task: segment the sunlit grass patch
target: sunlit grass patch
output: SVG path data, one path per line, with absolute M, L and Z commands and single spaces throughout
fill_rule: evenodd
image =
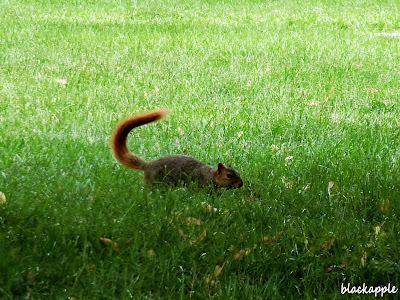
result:
M 144 3 L 125 1 L 67 1 L 56 3 L 41 1 L 6 1 L 0 7 L 0 154 L 0 298 L 162 298 L 190 298 L 253 299 L 302 297 L 310 299 L 340 297 L 340 284 L 382 286 L 398 284 L 399 253 L 398 247 L 400 178 L 399 173 L 399 79 L 400 51 L 397 34 L 400 30 L 397 4 L 392 1 L 331 1 L 326 3 L 287 1 L 264 2 L 243 0 L 234 2 L 151 1 Z M 119 165 L 112 156 L 109 143 L 112 132 L 118 121 L 130 114 L 167 106 L 173 112 L 165 120 L 133 130 L 128 140 L 129 148 L 148 160 L 172 153 L 188 154 L 208 164 L 229 163 L 240 172 L 245 184 L 242 189 L 213 191 L 196 187 L 150 188 L 145 185 L 142 173 Z

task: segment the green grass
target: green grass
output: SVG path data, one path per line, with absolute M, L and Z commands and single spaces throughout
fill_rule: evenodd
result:
M 197 299 L 340 298 L 340 284 L 385 286 L 389 283 L 399 286 L 400 138 L 400 48 L 399 37 L 378 36 L 382 32 L 400 32 L 400 13 L 397 1 L 148 1 L 61 1 L 5 0 L 0 5 L 0 190 L 7 201 L 0 204 L 0 298 L 111 299 Z M 210 193 L 208 189 L 188 188 L 151 189 L 144 185 L 143 173 L 120 166 L 111 155 L 109 140 L 116 123 L 128 114 L 167 106 L 173 112 L 166 120 L 136 129 L 130 136 L 129 147 L 148 160 L 170 153 L 187 153 L 209 164 L 230 163 L 241 173 L 245 184 L 242 189 Z M 111 239 L 118 244 L 119 252 L 101 244 L 100 237 Z M 382 209 L 382 203 L 391 203 L 387 209 Z

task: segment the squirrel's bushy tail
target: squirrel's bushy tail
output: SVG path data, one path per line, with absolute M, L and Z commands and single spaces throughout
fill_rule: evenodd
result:
M 153 122 L 158 120 L 166 116 L 170 112 L 166 109 L 159 109 L 153 111 L 137 115 L 131 116 L 121 121 L 117 126 L 113 134 L 111 141 L 111 146 L 113 150 L 114 155 L 119 162 L 127 167 L 135 169 L 144 169 L 145 165 L 147 164 L 146 161 L 137 155 L 129 151 L 126 144 L 128 134 L 133 128 Z

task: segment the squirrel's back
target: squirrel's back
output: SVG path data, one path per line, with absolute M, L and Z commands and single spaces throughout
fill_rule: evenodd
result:
M 160 182 L 169 184 L 173 184 L 181 181 L 186 183 L 194 180 L 201 184 L 208 184 L 214 180 L 213 172 L 216 168 L 205 164 L 198 160 L 190 156 L 174 154 L 175 155 L 167 155 L 147 163 L 145 170 L 145 178 L 147 182 Z

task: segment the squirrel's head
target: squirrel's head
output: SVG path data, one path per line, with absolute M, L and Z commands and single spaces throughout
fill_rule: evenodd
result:
M 242 180 L 239 173 L 235 170 L 228 164 L 228 166 L 225 166 L 221 163 L 219 163 L 215 172 L 215 182 L 216 186 L 220 187 L 235 188 L 240 188 L 243 184 Z

